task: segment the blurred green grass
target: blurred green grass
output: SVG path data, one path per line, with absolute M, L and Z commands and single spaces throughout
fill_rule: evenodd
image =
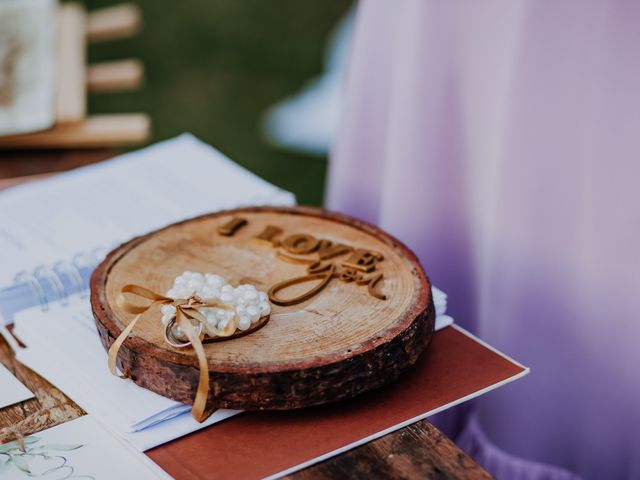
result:
M 92 113 L 145 112 L 150 114 L 153 124 L 152 142 L 172 137 L 183 132 L 191 132 L 204 141 L 211 144 L 242 165 L 269 181 L 295 193 L 300 204 L 321 205 L 326 169 L 326 159 L 282 151 L 267 145 L 261 137 L 259 124 L 262 113 L 269 106 L 300 88 L 308 79 L 320 73 L 327 35 L 352 2 L 346 0 L 184 0 L 177 2 L 154 0 L 140 0 L 136 2 L 143 9 L 144 29 L 137 37 L 90 46 L 89 61 L 94 62 L 133 57 L 140 58 L 145 64 L 145 85 L 140 91 L 90 95 L 89 108 Z M 87 0 L 86 5 L 89 10 L 114 4 L 106 0 Z

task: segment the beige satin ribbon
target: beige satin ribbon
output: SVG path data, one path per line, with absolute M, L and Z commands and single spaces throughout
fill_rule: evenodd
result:
M 174 299 L 162 295 L 139 285 L 129 284 L 122 287 L 115 303 L 124 311 L 136 315 L 116 339 L 108 350 L 108 366 L 111 373 L 122 378 L 128 378 L 128 373 L 119 376 L 116 366 L 117 355 L 122 345 L 129 336 L 136 324 L 146 311 L 157 305 L 173 305 L 176 309 L 176 323 L 182 328 L 194 349 L 198 360 L 199 368 L 199 381 L 192 409 L 192 414 L 196 421 L 203 422 L 212 412 L 205 412 L 209 390 L 209 375 L 208 364 L 202 341 L 204 334 L 204 326 L 199 336 L 196 332 L 191 320 L 204 324 L 206 318 L 199 312 L 200 308 L 212 307 L 233 310 L 230 306 L 219 303 L 212 299 L 201 299 L 194 297 L 187 299 Z M 146 306 L 139 306 L 131 304 L 123 295 L 129 293 L 152 301 Z M 236 321 L 231 321 L 223 331 L 219 332 L 219 336 L 224 337 L 230 336 L 236 331 Z

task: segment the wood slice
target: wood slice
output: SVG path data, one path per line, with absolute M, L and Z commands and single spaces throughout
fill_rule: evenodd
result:
M 429 281 L 414 254 L 400 242 L 374 226 L 343 215 L 312 208 L 255 207 L 220 212 L 191 219 L 134 239 L 112 251 L 94 273 L 91 280 L 91 305 L 103 345 L 108 348 L 133 317 L 116 305 L 117 295 L 125 284 L 138 284 L 163 294 L 170 288 L 175 277 L 187 270 L 220 274 L 233 286 L 248 282 L 265 292 L 279 282 L 306 275 L 307 266 L 283 260 L 281 255 L 313 248 L 313 238 L 366 250 L 380 256 L 371 272 L 358 272 L 366 279 L 382 273 L 383 277 L 369 293 L 370 287 L 333 276 L 323 289 L 303 301 L 287 306 L 272 304 L 271 319 L 264 327 L 249 335 L 204 345 L 208 361 L 210 383 L 209 404 L 216 407 L 252 410 L 298 408 L 348 398 L 391 382 L 414 363 L 427 346 L 433 333 L 435 314 Z M 177 350 L 165 342 L 158 310 L 145 313 L 118 354 L 118 367 L 129 372 L 136 383 L 157 393 L 184 403 L 192 403 L 198 382 L 197 358 L 191 348 Z M 348 263 L 353 254 L 347 253 L 324 261 L 333 264 L 337 273 L 354 273 Z M 221 235 L 218 230 L 236 216 L 248 222 L 230 236 Z M 256 239 L 268 225 L 277 227 L 283 231 L 273 238 L 283 243 L 277 245 Z M 313 282 L 288 287 L 278 293 L 279 298 L 299 295 L 313 287 Z M 317 249 L 296 257 L 318 258 Z M 289 238 L 295 234 L 312 235 L 296 242 Z M 384 294 L 386 299 L 377 298 L 371 294 Z

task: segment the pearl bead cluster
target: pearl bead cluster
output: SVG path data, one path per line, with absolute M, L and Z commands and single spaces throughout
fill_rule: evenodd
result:
M 214 307 L 203 307 L 198 310 L 206 318 L 206 322 L 203 326 L 208 334 L 212 336 L 219 336 L 231 330 L 232 334 L 236 329 L 247 330 L 262 317 L 270 314 L 271 308 L 266 294 L 256 289 L 253 285 L 247 284 L 241 285 L 235 288 L 225 282 L 223 277 L 209 273 L 204 274 L 196 272 L 186 271 L 174 279 L 173 287 L 166 292 L 166 296 L 175 299 L 184 299 L 196 296 L 201 299 L 221 302 L 234 310 L 230 310 Z M 171 305 L 161 306 L 162 322 L 165 326 L 175 317 L 176 311 L 175 307 Z M 175 331 L 176 335 L 182 336 L 182 329 L 176 326 Z

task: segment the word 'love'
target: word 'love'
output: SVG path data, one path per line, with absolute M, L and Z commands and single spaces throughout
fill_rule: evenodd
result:
M 273 285 L 268 291 L 269 300 L 275 304 L 285 306 L 297 304 L 307 300 L 322 291 L 332 279 L 336 278 L 343 282 L 366 286 L 369 294 L 373 297 L 384 301 L 388 298 L 376 288 L 383 278 L 383 273 L 376 271 L 378 263 L 384 260 L 382 253 L 371 250 L 358 248 L 324 239 L 319 239 L 307 233 L 297 233 L 288 235 L 281 239 L 283 232 L 282 228 L 272 225 L 266 225 L 261 232 L 253 237 L 254 240 L 277 249 L 276 253 L 279 258 L 288 262 L 307 266 L 305 275 L 283 280 Z M 249 223 L 245 218 L 234 217 L 218 228 L 218 234 L 225 236 L 231 236 Z M 290 287 L 309 282 L 316 282 L 313 287 L 293 297 L 283 297 L 283 291 Z M 338 257 L 346 257 L 341 261 L 334 261 Z

